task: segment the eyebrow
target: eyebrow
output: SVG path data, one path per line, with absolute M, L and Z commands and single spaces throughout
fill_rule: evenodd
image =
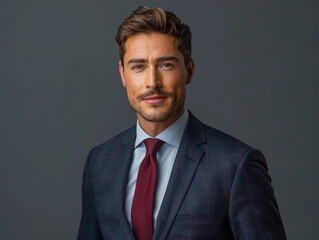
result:
M 178 58 L 177 58 L 173 56 L 169 56 L 167 57 L 160 57 L 155 59 L 156 62 L 160 62 L 173 60 L 174 61 L 178 63 L 179 63 L 179 62 Z M 130 59 L 127 63 L 126 65 L 128 66 L 129 64 L 138 63 L 146 63 L 147 61 L 146 59 L 138 58 L 133 58 L 135 59 Z

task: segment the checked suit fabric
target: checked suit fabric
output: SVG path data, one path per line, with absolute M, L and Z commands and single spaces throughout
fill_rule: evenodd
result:
M 261 152 L 226 134 L 202 123 L 190 113 L 189 120 L 180 144 L 166 191 L 158 215 L 152 239 L 157 240 L 195 239 L 218 240 L 248 240 L 252 239 L 265 240 L 286 240 L 285 233 L 264 156 Z M 136 125 L 91 150 L 88 156 L 83 173 L 82 198 L 82 216 L 77 240 L 123 239 L 134 240 L 136 237 L 127 219 L 123 208 L 125 200 L 127 183 L 136 136 Z

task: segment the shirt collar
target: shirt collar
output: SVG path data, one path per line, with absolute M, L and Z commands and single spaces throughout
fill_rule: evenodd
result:
M 178 148 L 185 129 L 187 125 L 189 116 L 188 110 L 184 110 L 184 112 L 180 118 L 167 128 L 158 135 L 157 134 L 156 138 L 161 140 L 177 148 Z M 136 129 L 136 133 L 135 148 L 139 146 L 144 140 L 148 138 L 153 138 L 150 136 L 145 132 L 144 131 L 139 124 L 139 123 L 137 119 Z

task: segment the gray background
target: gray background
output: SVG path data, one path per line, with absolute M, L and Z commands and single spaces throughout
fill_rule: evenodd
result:
M 153 7 L 158 6 L 174 11 L 182 20 L 190 25 L 193 33 L 193 55 L 196 66 L 193 82 L 188 86 L 187 107 L 205 123 L 228 133 L 263 151 L 267 159 L 269 168 L 288 239 L 314 239 L 319 236 L 318 205 L 318 128 L 319 26 L 318 1 L 231 0 L 209 1 L 133 1 L 79 0 L 75 1 L 45 0 L 0 0 L 0 7 L 0 102 L 1 112 L 0 135 L 0 240 L 19 239 L 75 239 L 81 215 L 81 178 L 86 155 L 91 148 L 120 132 L 135 123 L 135 113 L 128 107 L 125 90 L 121 84 L 118 68 L 117 46 L 114 39 L 118 25 L 134 9 L 143 4 Z

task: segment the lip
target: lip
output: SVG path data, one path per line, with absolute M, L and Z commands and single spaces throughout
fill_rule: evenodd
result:
M 144 102 L 151 104 L 157 104 L 162 102 L 166 100 L 167 97 L 159 95 L 150 95 L 152 96 L 148 96 L 143 99 Z

